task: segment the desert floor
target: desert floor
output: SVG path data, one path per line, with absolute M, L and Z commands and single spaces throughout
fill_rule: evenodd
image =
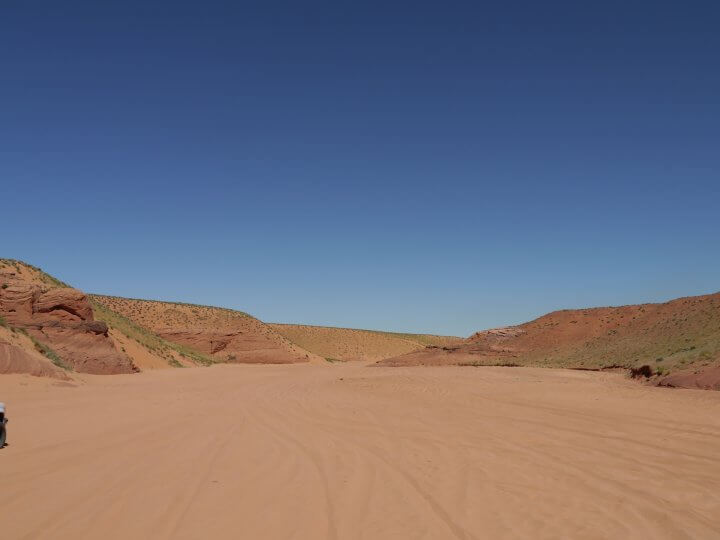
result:
M 518 368 L 377 368 L 354 364 L 320 366 L 216 366 L 204 369 L 174 369 L 132 375 L 84 376 L 72 384 L 26 376 L 1 376 L 0 397 L 8 406 L 9 445 L 0 451 L 0 534 L 3 539 L 36 538 L 260 539 L 573 538 L 720 538 L 720 392 L 649 388 L 612 374 Z

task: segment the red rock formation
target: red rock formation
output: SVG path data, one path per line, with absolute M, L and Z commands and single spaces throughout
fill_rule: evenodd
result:
M 212 355 L 218 361 L 236 363 L 265 363 L 280 364 L 308 362 L 311 358 L 315 361 L 325 361 L 294 344 L 261 321 L 245 314 L 232 310 L 214 307 L 120 298 L 95 295 L 93 299 L 169 341 L 180 344 L 207 355 Z
M 72 321 L 93 321 L 93 315 L 92 309 L 85 294 L 78 290 L 65 288 L 61 288 L 50 290 L 41 294 L 32 307 L 35 315 L 45 313 L 55 320 Z
M 108 329 L 105 323 L 94 320 L 91 306 L 86 295 L 81 291 L 67 287 L 53 288 L 25 279 L 26 275 L 9 271 L 5 268 L 0 277 L 5 288 L 0 288 L 0 314 L 10 325 L 24 329 L 30 336 L 53 349 L 64 363 L 76 371 L 88 373 L 103 374 L 131 373 L 138 370 L 128 357 L 116 349 L 108 335 Z
M 203 353 L 215 356 L 232 363 L 257 363 L 280 364 L 292 363 L 306 361 L 303 356 L 284 347 L 279 343 L 261 334 L 251 334 L 240 331 L 224 331 L 160 329 L 155 332 L 166 340 L 184 345 Z
M 676 299 L 665 303 L 555 311 L 521 325 L 477 332 L 460 345 L 449 347 L 432 347 L 381 361 L 377 365 L 390 366 L 437 365 L 515 365 L 599 370 L 620 368 L 635 369 L 645 366 L 651 382 L 667 386 L 720 389 L 720 293 Z
M 64 380 L 70 379 L 65 371 L 54 365 L 46 358 L 39 353 L 34 351 L 28 347 L 24 347 L 18 346 L 0 337 L 0 374 L 25 373 L 37 376 L 46 376 Z

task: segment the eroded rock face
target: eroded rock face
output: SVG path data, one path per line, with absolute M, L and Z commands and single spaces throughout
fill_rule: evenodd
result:
M 290 351 L 263 335 L 259 335 L 238 331 L 239 332 L 177 330 L 173 329 L 161 329 L 156 332 L 166 340 L 185 345 L 193 349 L 222 359 L 227 362 L 248 363 L 261 363 L 282 364 L 300 362 L 304 361 L 303 357 L 297 353 Z
M 93 321 L 93 312 L 87 297 L 82 291 L 70 288 L 43 289 L 39 284 L 13 283 L 0 290 L 0 311 L 5 319 L 15 324 L 28 324 L 49 321 L 61 321 L 72 322 Z
M 116 349 L 108 335 L 108 329 L 105 323 L 94 320 L 92 308 L 86 295 L 81 291 L 70 288 L 47 288 L 35 283 L 24 283 L 21 278 L 7 273 L 2 276 L 4 280 L 5 288 L 0 288 L 0 314 L 9 324 L 23 329 L 35 339 L 51 347 L 65 364 L 79 372 L 98 374 L 132 373 L 138 370 L 126 355 Z
M 169 341 L 186 346 L 205 355 L 211 355 L 218 361 L 240 363 L 265 363 L 282 364 L 307 362 L 311 360 L 324 362 L 324 359 L 312 354 L 291 342 L 261 321 L 242 313 L 227 309 L 167 302 L 136 300 L 105 296 L 92 296 L 95 300 Z
M 100 322 L 90 321 L 70 324 L 62 323 L 47 324 L 38 329 L 28 328 L 28 332 L 41 341 L 49 344 L 64 362 L 71 364 L 72 368 L 79 372 L 95 374 L 112 374 L 131 373 L 137 370 L 128 357 L 115 348 L 107 333 L 107 326 Z
M 84 293 L 76 289 L 64 288 L 59 288 L 50 290 L 41 294 L 36 300 L 33 306 L 33 311 L 36 315 L 45 314 L 49 317 L 55 320 L 70 321 L 74 322 L 83 321 L 93 321 L 93 312 L 87 297 Z
M 50 377 L 63 380 L 69 380 L 67 372 L 52 364 L 49 360 L 33 349 L 29 343 L 25 343 L 23 347 L 7 339 L 7 336 L 0 335 L 0 374 L 7 374 L 20 373 L 38 376 Z M 14 336 L 17 341 L 21 341 L 21 336 Z
M 9 285 L 5 288 L 0 290 L 0 313 L 5 319 L 14 324 L 19 324 L 32 321 L 33 315 L 33 306 L 40 291 L 39 286 L 23 285 Z

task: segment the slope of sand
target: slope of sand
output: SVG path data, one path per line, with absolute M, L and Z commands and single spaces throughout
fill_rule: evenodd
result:
M 720 293 L 708 295 L 675 299 L 666 303 L 556 311 L 529 322 L 517 326 L 488 330 L 476 333 L 459 346 L 431 347 L 382 361 L 382 365 L 393 366 L 465 364 L 486 365 L 516 364 L 528 366 L 564 367 L 599 369 L 615 366 L 634 368 L 646 365 L 659 377 L 665 377 L 669 374 L 681 374 L 673 379 L 694 382 L 711 379 L 703 373 L 720 368 Z
M 109 331 L 110 336 L 116 344 L 118 348 L 132 358 L 134 364 L 142 371 L 158 369 L 168 369 L 174 367 L 168 362 L 168 357 L 158 354 L 125 335 L 119 331 L 114 329 Z M 177 362 L 176 366 L 179 365 L 185 367 L 196 367 L 191 361 L 184 358 L 171 349 L 163 353 Z
M 66 371 L 55 365 L 45 356 L 38 351 L 36 346 L 29 336 L 18 331 L 13 331 L 10 327 L 0 324 L 0 374 L 25 373 L 36 376 L 51 377 L 58 379 L 69 379 Z
M 17 279 L 27 284 L 32 284 L 47 288 L 69 288 L 67 284 L 38 268 L 25 262 L 13 259 L 0 258 L 0 283 L 9 283 Z
M 183 345 L 210 356 L 219 362 L 244 363 L 284 363 L 321 362 L 322 358 L 303 349 L 279 334 L 263 322 L 245 313 L 225 308 L 180 303 L 134 299 L 97 295 L 92 295 L 93 301 L 127 318 L 166 340 Z
M 347 361 L 352 360 L 376 361 L 422 349 L 428 345 L 446 346 L 461 344 L 463 338 L 420 334 L 411 334 L 355 329 L 292 324 L 268 323 L 268 326 L 297 345 L 326 359 Z
M 0 378 L 0 397 L 8 404 L 9 446 L 0 451 L 0 520 L 3 538 L 104 539 L 227 539 L 570 538 L 720 538 L 720 393 L 645 387 L 613 374 L 525 368 L 370 368 L 355 364 L 305 366 L 221 365 L 206 369 L 164 370 L 109 377 L 82 375 L 73 383 L 15 375 Z
M 257 363 L 284 363 L 307 362 L 324 363 L 323 359 L 300 348 L 275 332 L 262 322 L 246 314 L 228 309 L 107 297 L 92 297 L 71 287 L 36 267 L 18 260 L 0 259 L 0 325 L 28 333 L 32 339 L 0 347 L 0 371 L 48 375 L 45 363 L 41 369 L 33 358 L 40 349 L 57 363 L 76 371 L 98 374 L 127 373 L 144 370 L 205 365 L 223 361 Z
M 0 373 L 26 373 L 66 379 L 70 372 L 56 366 L 71 370 L 99 374 L 106 374 L 183 366 L 188 367 L 213 363 L 213 359 L 194 350 L 167 341 L 92 300 L 83 292 L 72 288 L 38 268 L 16 260 L 0 259 Z M 12 343 L 8 343 L 7 335 L 12 336 Z

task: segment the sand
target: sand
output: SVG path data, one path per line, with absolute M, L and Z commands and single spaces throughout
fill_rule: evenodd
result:
M 649 366 L 651 374 L 662 377 L 670 373 L 683 373 L 682 377 L 675 378 L 672 384 L 693 388 L 699 387 L 720 389 L 720 382 L 711 372 L 720 366 L 720 293 L 680 298 L 662 303 L 565 310 L 551 312 L 536 319 L 516 326 L 485 330 L 475 333 L 462 343 L 455 345 L 429 347 L 382 360 L 384 366 L 452 365 L 465 364 L 500 366 L 510 364 L 528 367 L 603 369 L 614 367 L 633 369 Z
M 218 307 L 97 295 L 91 295 L 98 315 L 102 315 L 103 310 L 111 310 L 106 322 L 111 326 L 124 323 L 115 319 L 118 314 L 161 338 L 213 358 L 215 362 L 280 364 L 289 363 L 325 363 L 324 359 L 300 347 L 275 331 L 271 326 L 243 312 Z M 132 358 L 138 364 L 143 364 L 143 359 Z
M 427 345 L 444 346 L 459 346 L 465 339 L 457 337 L 420 334 L 407 334 L 357 329 L 291 324 L 266 323 L 273 330 L 304 349 L 327 359 L 346 361 L 377 361 L 424 349 Z
M 72 383 L 17 374 L 0 377 L 0 399 L 8 404 L 9 445 L 0 451 L 0 525 L 3 539 L 54 538 L 302 539 L 587 538 L 720 538 L 720 393 L 645 387 L 614 374 L 519 368 L 377 368 L 357 364 L 260 366 L 225 365 L 202 369 L 170 369 L 108 377 L 84 375 Z

